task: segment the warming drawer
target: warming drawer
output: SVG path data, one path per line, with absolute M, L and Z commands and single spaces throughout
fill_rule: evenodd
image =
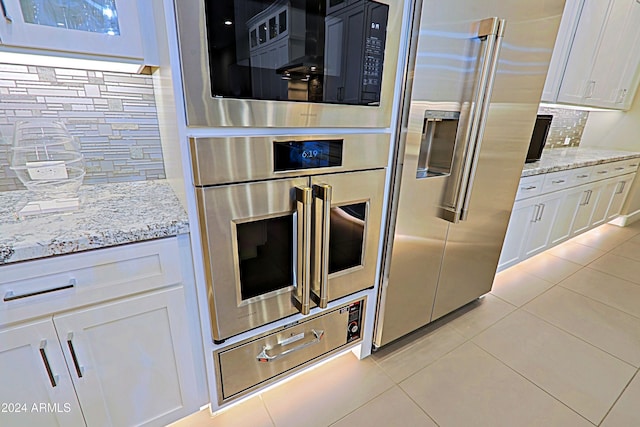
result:
M 243 341 L 229 348 L 214 352 L 214 357 L 218 371 L 217 379 L 218 383 L 219 403 L 221 404 L 273 381 L 284 374 L 292 372 L 319 358 L 361 340 L 361 326 L 366 298 L 339 307 L 310 319 L 254 338 Z

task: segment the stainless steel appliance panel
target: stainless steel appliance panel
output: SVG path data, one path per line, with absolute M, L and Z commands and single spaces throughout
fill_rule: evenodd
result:
M 546 0 L 533 9 L 517 1 L 484 0 L 471 4 L 462 0 L 447 2 L 446 8 L 434 0 L 424 0 L 412 32 L 417 40 L 409 58 L 416 63 L 408 74 L 402 129 L 394 176 L 394 194 L 391 211 L 390 228 L 393 238 L 389 240 L 376 327 L 375 345 L 381 346 L 426 324 L 488 292 L 491 287 L 533 124 L 563 8 L 563 0 Z M 452 140 L 450 173 L 429 173 L 421 162 L 428 123 L 434 116 L 433 112 L 459 112 L 457 134 L 447 133 Z M 498 24 L 493 49 L 487 44 L 491 33 L 481 29 L 491 21 Z M 484 96 L 478 89 L 487 88 Z
M 190 138 L 194 182 L 196 186 L 209 185 L 279 178 L 342 172 L 386 167 L 388 162 L 390 138 L 388 134 L 359 133 L 361 134 L 320 135 L 289 135 L 213 138 Z M 310 140 L 342 140 L 342 166 L 276 172 L 274 166 L 273 143 L 279 141 L 307 141 Z
M 327 312 L 303 322 L 277 331 L 244 341 L 232 347 L 215 352 L 214 357 L 219 376 L 217 375 L 219 403 L 239 397 L 256 388 L 262 386 L 284 374 L 300 368 L 322 356 L 329 354 L 349 344 L 357 343 L 361 338 L 362 317 L 365 311 L 365 298 Z
M 384 128 L 390 126 L 395 81 L 400 40 L 404 2 L 400 0 L 380 0 L 376 2 L 389 6 L 379 105 L 346 105 L 297 101 L 275 101 L 271 100 L 231 98 L 213 96 L 210 71 L 211 62 L 207 39 L 205 0 L 176 0 L 176 11 L 187 120 L 188 126 L 197 127 L 355 127 Z M 320 67 L 338 66 L 338 61 L 351 60 L 347 50 L 336 59 L 331 59 L 341 47 L 337 44 L 326 49 L 326 57 Z M 287 22 L 291 30 L 295 19 L 304 21 L 306 16 L 291 12 Z M 233 23 L 228 30 L 234 31 L 247 31 L 243 23 Z M 356 65 L 361 73 L 363 65 L 372 65 L 359 57 Z M 295 85 L 290 85 L 290 92 L 300 92 Z M 274 7 L 288 3 L 273 1 Z M 328 16 L 326 26 L 330 27 L 332 17 Z M 350 89 L 360 85 L 349 84 Z M 245 44 L 250 39 L 247 32 Z M 331 42 L 335 34 L 327 38 Z M 378 54 L 365 55 L 370 58 Z M 220 17 L 221 22 L 227 17 Z
M 377 265 L 389 139 L 389 134 L 360 134 L 356 135 L 286 135 L 263 137 L 198 138 L 191 141 L 196 196 L 200 222 L 213 340 L 219 341 L 296 313 L 307 315 L 312 307 L 326 308 L 328 302 L 374 286 Z
M 299 312 L 291 302 L 291 294 L 294 290 L 294 283 L 283 280 L 281 288 L 262 295 L 242 297 L 241 280 L 239 267 L 238 226 L 252 221 L 276 218 L 291 217 L 292 226 L 297 222 L 292 219 L 296 209 L 295 187 L 308 187 L 308 178 L 295 178 L 216 187 L 196 188 L 196 195 L 202 230 L 203 248 L 208 286 L 207 290 L 213 339 L 220 340 Z M 282 251 L 288 248 L 293 252 L 295 248 L 293 239 L 279 242 Z M 293 265 L 289 264 L 289 270 L 293 270 Z

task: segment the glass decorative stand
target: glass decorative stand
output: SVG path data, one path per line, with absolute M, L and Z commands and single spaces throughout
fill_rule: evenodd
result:
M 77 142 L 70 134 L 62 121 L 48 120 L 29 120 L 15 122 L 13 144 L 11 151 L 11 168 L 29 191 L 27 199 L 17 207 L 18 216 L 74 210 L 79 207 L 78 190 L 83 181 L 85 174 L 84 160 Z

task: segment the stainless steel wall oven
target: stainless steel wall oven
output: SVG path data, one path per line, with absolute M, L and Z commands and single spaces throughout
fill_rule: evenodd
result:
M 301 136 L 194 138 L 190 140 L 205 265 L 207 270 L 208 301 L 214 341 L 220 342 L 230 337 L 296 313 L 308 314 L 314 306 L 325 308 L 329 302 L 374 286 L 380 233 L 383 197 L 390 138 L 388 134 L 302 135 Z
M 200 127 L 271 127 L 386 127 L 390 126 L 402 16 L 403 1 L 396 0 L 176 0 L 178 31 L 188 125 Z

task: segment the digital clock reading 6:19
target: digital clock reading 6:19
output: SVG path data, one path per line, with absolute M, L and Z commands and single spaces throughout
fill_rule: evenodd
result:
M 342 148 L 343 140 L 309 140 L 305 141 L 274 141 L 274 171 L 284 171 L 304 169 L 334 167 L 342 165 Z

